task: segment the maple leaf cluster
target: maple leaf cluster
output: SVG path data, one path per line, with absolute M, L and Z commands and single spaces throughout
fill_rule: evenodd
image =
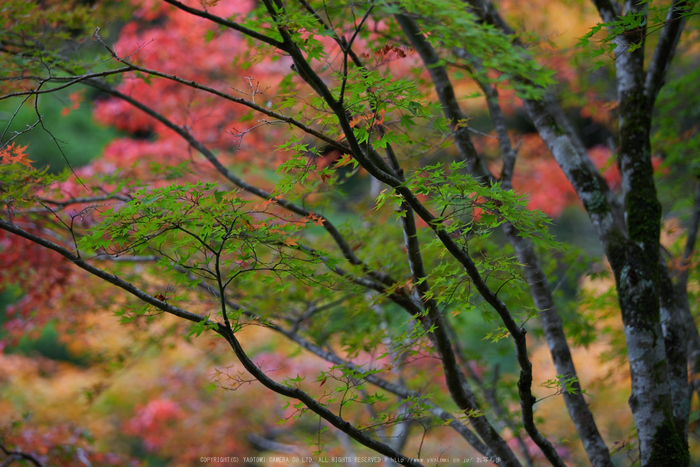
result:
M 28 155 L 26 152 L 28 145 L 21 146 L 13 142 L 3 146 L 0 150 L 0 162 L 4 164 L 15 164 L 15 163 L 23 165 L 30 168 L 33 161 L 28 159 Z
M 270 237 L 271 257 L 310 251 L 305 275 L 276 283 L 261 273 L 263 285 L 250 283 L 230 293 L 241 306 L 234 310 L 244 316 L 249 304 L 259 304 L 268 317 L 302 326 L 302 312 L 314 303 L 313 283 L 326 280 L 315 267 L 328 259 L 313 228 L 330 224 L 319 214 L 306 210 L 306 206 L 329 206 L 344 189 L 333 170 L 356 167 L 357 160 L 330 145 L 330 150 L 308 151 L 315 145 L 299 138 L 299 146 L 289 145 L 290 131 L 285 123 L 268 121 L 238 103 L 216 97 L 216 93 L 233 94 L 262 107 L 276 110 L 281 106 L 310 127 L 322 128 L 343 144 L 347 143 L 331 129 L 330 113 L 291 67 L 293 59 L 280 53 L 259 53 L 240 33 L 222 29 L 158 0 L 132 1 L 136 12 L 120 31 L 112 50 L 116 61 L 159 71 L 161 77 L 142 71 L 125 75 L 113 88 L 123 98 L 100 96 L 94 100 L 94 119 L 126 133 L 108 144 L 101 157 L 48 188 L 37 183 L 33 195 L 67 201 L 89 192 L 120 198 L 112 204 L 76 203 L 68 210 L 43 208 L 55 224 L 79 223 L 86 231 L 135 200 L 131 187 L 145 186 L 138 200 L 141 208 L 91 239 L 97 244 L 118 238 L 128 244 L 140 221 L 151 222 L 164 232 L 185 227 L 167 216 L 179 210 L 205 213 L 194 195 L 170 210 L 152 208 L 158 189 L 180 183 L 223 180 L 219 173 L 187 144 L 188 135 L 211 150 L 223 165 L 273 193 L 234 219 L 231 238 L 247 246 L 262 231 Z M 282 436 L 264 421 L 276 416 L 304 435 L 315 431 L 293 420 L 306 409 L 293 403 L 280 412 L 272 398 L 259 398 L 259 384 L 241 372 L 216 369 L 213 375 L 198 366 L 201 361 L 217 360 L 225 344 L 193 342 L 185 324 L 172 325 L 150 304 L 132 313 L 133 303 L 91 282 L 64 257 L 2 230 L 0 240 L 4 269 L 0 269 L 0 290 L 22 290 L 17 300 L 6 308 L 5 341 L 0 341 L 0 350 L 24 336 L 33 336 L 54 319 L 76 354 L 90 354 L 91 363 L 119 360 L 122 367 L 83 373 L 89 405 L 101 401 L 118 409 L 109 422 L 118 442 L 133 442 L 147 452 L 180 465 L 196 462 L 203 452 L 229 455 L 248 454 L 255 449 L 244 441 L 243 419 L 271 438 Z M 512 141 L 520 140 L 512 185 L 517 193 L 527 195 L 527 207 L 557 218 L 567 207 L 580 204 L 575 191 L 537 134 L 511 132 Z M 260 328 L 248 323 L 235 330 L 247 344 L 266 342 L 264 350 L 257 349 L 256 365 L 291 386 L 309 385 L 300 374 L 322 374 L 306 391 L 321 400 L 334 398 L 340 383 L 355 384 L 352 378 L 323 362 L 291 359 L 280 343 L 261 336 L 268 323 L 258 316 Z M 40 427 L 7 436 L 8 443 L 54 460 L 52 452 L 74 442 L 71 461 L 84 456 L 99 466 L 128 461 L 110 454 L 96 454 L 80 441 L 81 431 L 66 423 L 52 428 L 53 418 Z M 371 257 L 369 266 L 353 260 L 349 267 L 366 272 L 376 265 L 389 276 L 410 248 L 403 243 L 390 252 L 382 229 L 408 212 L 403 203 L 398 210 L 377 212 L 375 233 L 355 242 L 353 227 L 365 227 L 365 220 L 347 228 L 346 260 L 356 251 Z M 417 83 L 430 76 L 428 70 L 411 71 L 420 61 L 412 48 L 403 44 L 373 45 L 373 40 L 391 32 L 385 21 L 367 22 L 372 33 L 356 39 L 355 46 L 372 71 L 382 66 L 388 75 L 412 73 Z M 191 310 L 207 318 L 220 302 L 154 275 L 152 265 L 144 255 L 144 264 L 114 270 L 165 304 L 189 303 Z M 540 61 L 558 70 L 558 78 L 588 98 L 580 114 L 601 125 L 610 121 L 613 108 L 592 89 L 577 81 L 581 71 L 572 65 L 572 54 L 553 54 Z M 401 379 L 415 377 L 426 389 L 448 392 L 439 358 L 424 350 L 428 338 L 411 335 Z M 354 364 L 389 369 L 397 364 L 377 335 L 365 338 L 349 331 L 340 344 L 356 346 L 341 357 Z M 453 156 L 454 149 L 436 140 L 427 111 L 414 131 L 426 151 L 404 154 L 407 169 Z M 376 136 L 406 115 L 367 108 L 348 113 L 349 127 Z M 302 182 L 320 179 L 320 187 L 299 195 L 301 207 L 292 214 L 278 206 L 288 191 L 278 197 L 274 187 L 283 174 Z M 589 158 L 614 192 L 622 180 L 612 149 L 598 144 L 587 149 Z M 319 76 L 330 83 L 337 78 L 343 51 L 328 35 L 317 36 L 303 28 L 297 31 L 301 41 L 319 41 L 330 58 Z M 476 225 L 484 217 L 501 224 L 503 201 L 476 195 L 464 211 Z M 200 0 L 198 5 L 223 18 L 244 18 L 257 4 L 252 0 L 226 2 Z M 510 84 L 494 71 L 488 75 L 497 85 L 504 115 L 515 119 L 521 104 Z M 11 142 L 0 150 L 2 164 L 33 170 L 25 147 Z M 128 347 L 140 339 L 160 352 L 133 373 L 123 361 L 137 362 L 138 351 Z M 408 274 L 381 293 L 414 297 L 422 284 Z M 212 198 L 234 210 L 251 199 L 249 193 L 223 192 L 211 185 Z M 321 342 L 337 328 L 327 315 L 303 324 Z M 430 277 L 438 300 L 463 289 L 447 276 Z M 244 258 L 233 254 L 223 261 L 242 272 L 253 271 L 260 260 L 255 253 Z M 216 388 L 237 391 L 244 404 L 226 404 L 226 397 L 201 390 L 208 380 Z M 428 172 L 417 177 L 424 191 L 416 190 L 415 199 L 427 206 L 432 199 Z M 501 149 L 494 137 L 477 140 L 478 149 L 496 158 Z M 27 232 L 42 236 L 55 225 L 30 217 Z M 465 228 L 451 230 L 449 238 L 474 245 L 482 246 Z M 120 333 L 100 327 L 116 313 L 129 323 Z M 471 116 L 450 128 L 444 122 L 434 123 L 448 135 L 472 124 Z M 497 270 L 485 247 L 477 253 L 480 268 Z M 73 93 L 63 115 L 78 109 L 84 95 Z M 342 216 L 363 208 L 345 200 L 337 205 Z M 457 81 L 455 87 L 461 97 L 475 93 L 475 86 Z M 370 84 L 353 92 L 375 97 L 382 93 Z M 411 317 L 410 325 L 432 325 L 426 315 Z M 349 324 L 358 326 L 380 314 L 374 310 Z M 429 232 L 430 225 L 418 218 L 413 225 L 423 231 L 406 239 Z M 117 373 L 131 389 L 119 396 Z M 534 442 L 527 441 L 525 450 L 538 460 Z M 488 370 L 476 367 L 470 374 L 479 380 Z M 371 416 L 358 411 L 352 415 L 369 424 Z M 348 305 L 348 314 L 366 311 L 363 306 Z M 568 448 L 555 448 L 562 459 L 572 455 Z M 456 215 L 441 224 L 448 228 L 460 221 Z M 135 107 L 129 99 L 143 103 L 151 112 Z M 451 309 L 450 318 L 459 318 L 462 310 Z M 484 104 L 475 104 L 474 113 L 485 112 Z M 311 231 L 306 237 L 295 236 L 302 228 Z M 367 173 L 357 168 L 358 177 L 367 181 Z M 513 299 L 507 286 L 500 297 Z M 106 422 L 86 421 L 86 425 L 103 426 Z M 490 171 L 496 175 L 501 168 L 494 162 Z M 70 465 L 56 454 L 57 465 Z M 364 298 L 354 288 L 348 296 Z M 504 1 L 516 10 L 528 8 Z M 115 261 L 124 250 L 113 250 Z M 415 95 L 431 95 L 429 88 Z M 343 452 L 336 445 L 327 452 Z M 527 21 L 553 20 L 528 17 Z M 188 185 L 193 194 L 200 187 Z M 455 199 L 470 198 L 462 192 Z

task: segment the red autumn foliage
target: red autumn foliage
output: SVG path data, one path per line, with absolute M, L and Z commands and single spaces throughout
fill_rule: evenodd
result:
M 54 311 L 60 308 L 59 304 L 64 297 L 65 290 L 73 290 L 76 279 L 76 269 L 61 256 L 34 243 L 16 236 L 11 236 L 3 231 L 0 235 L 0 249 L 2 249 L 3 266 L 0 270 L 0 290 L 10 285 L 33 284 L 29 288 L 23 287 L 24 295 L 17 301 L 6 308 L 7 320 L 4 327 L 13 343 L 22 336 L 35 336 L 50 321 L 55 318 Z M 6 341 L 0 340 L 0 350 L 7 345 Z M 69 322 L 71 317 L 64 317 Z M 74 291 L 70 295 L 75 297 Z
M 134 20 L 124 27 L 114 48 L 121 58 L 227 92 L 234 88 L 241 96 L 268 107 L 274 104 L 266 95 L 268 86 L 275 88 L 289 72 L 291 60 L 283 56 L 246 57 L 246 64 L 231 61 L 230 50 L 246 50 L 247 43 L 231 30 L 223 33 L 208 24 L 156 0 L 140 1 Z M 124 434 L 138 439 L 145 450 L 180 465 L 196 462 L 204 450 L 227 455 L 251 452 L 251 448 L 242 442 L 241 419 L 249 420 L 270 401 L 258 401 L 254 389 L 242 396 L 258 403 L 253 407 L 226 407 L 198 391 L 209 375 L 193 377 L 187 370 L 158 369 L 152 390 L 118 423 Z M 224 164 L 237 163 L 237 170 L 270 169 L 289 156 L 273 149 L 285 132 L 264 120 L 251 120 L 241 106 L 231 102 L 214 100 L 209 94 L 143 75 L 123 80 L 117 87 L 122 93 L 148 105 L 212 149 Z M 95 117 L 102 123 L 132 134 L 109 143 L 101 158 L 75 172 L 82 178 L 119 173 L 119 178 L 141 181 L 154 188 L 170 183 L 167 177 L 153 170 L 149 162 L 174 166 L 185 161 L 192 173 L 180 180 L 218 180 L 212 168 L 195 157 L 178 135 L 162 123 L 120 99 L 100 98 L 95 105 Z M 7 330 L 12 339 L 38 330 L 65 309 L 66 302 L 88 312 L 102 304 L 75 285 L 84 279 L 66 260 L 23 240 L 0 233 L 0 246 L 8 272 L 0 271 L 0 289 L 15 282 L 32 285 L 24 289 L 22 299 L 8 308 Z M 526 134 L 513 184 L 516 190 L 529 196 L 528 208 L 541 210 L 557 218 L 567 206 L 579 203 L 575 192 L 538 137 Z M 405 70 L 417 63 L 409 47 L 388 44 L 378 48 L 361 39 L 356 43 L 373 67 L 385 66 L 395 71 Z M 255 362 L 278 378 L 328 369 L 308 361 L 292 362 L 275 349 L 259 353 Z M 13 438 L 11 443 L 45 456 L 57 446 L 69 443 L 79 444 L 70 429 L 58 427 L 24 438 L 37 440 L 23 444 Z M 611 150 L 600 145 L 589 149 L 590 158 L 613 190 L 619 189 L 620 175 Z M 223 17 L 245 13 L 254 6 L 253 0 L 236 2 L 202 1 L 198 3 Z M 433 357 L 418 356 L 412 370 L 425 374 L 444 390 L 445 383 Z M 572 84 L 577 75 L 566 57 L 552 56 L 547 63 L 558 69 L 561 80 Z M 250 384 L 235 374 L 228 375 L 218 371 L 213 379 L 227 390 Z M 385 114 L 355 114 L 350 123 L 370 128 L 384 122 Z M 2 152 L 3 162 L 30 165 L 21 147 L 12 146 Z M 602 121 L 610 117 L 607 103 L 593 103 L 580 113 Z M 67 198 L 80 195 L 85 188 L 73 177 L 59 187 Z M 342 156 L 335 149 L 309 166 L 317 171 L 330 166 Z M 514 90 L 500 90 L 506 115 L 513 116 L 516 102 Z M 81 331 L 78 312 L 62 316 L 59 325 Z M 98 465 L 117 465 L 117 458 L 107 454 L 91 454 L 90 460 Z M 338 47 L 329 37 L 319 37 L 331 55 L 339 55 Z M 363 354 L 372 363 L 389 367 L 396 363 L 385 356 L 377 362 Z M 329 376 L 313 389 L 330 392 Z M 291 405 L 279 417 L 290 418 L 299 410 Z M 250 232 L 263 225 L 242 220 Z M 72 462 L 85 455 L 82 447 L 73 452 Z M 282 242 L 296 247 L 298 239 L 288 237 Z M 323 222 L 311 215 L 298 222 Z M 188 60 L 190 51 L 197 51 L 198 61 Z M 297 93 L 293 98 L 306 102 L 306 93 Z M 171 294 L 154 294 L 159 300 L 168 300 Z M 219 40 L 209 42 L 203 39 L 213 33 Z M 72 97 L 72 109 L 79 105 L 78 95 Z M 371 25 L 375 31 L 382 32 L 382 23 Z M 558 451 L 564 458 L 570 454 L 564 447 Z M 12 276 L 8 271 L 23 271 L 22 276 Z M 320 178 L 327 183 L 331 176 L 323 173 Z M 428 228 L 422 220 L 417 221 L 418 228 Z M 417 198 L 424 202 L 429 197 L 420 193 Z M 368 363 L 358 356 L 356 364 Z M 312 36 L 304 30 L 302 40 Z M 335 166 L 351 162 L 348 157 Z M 102 185 L 107 192 L 113 185 Z M 239 261 L 245 269 L 250 263 Z M 413 287 L 409 279 L 404 286 Z
M 91 445 L 89 433 L 70 424 L 66 423 L 43 429 L 32 428 L 29 422 L 20 422 L 17 427 L 2 433 L 2 446 L 8 451 L 26 453 L 35 459 L 48 465 L 59 467 L 73 467 L 77 465 L 119 466 L 136 467 L 140 463 L 135 459 L 129 459 L 114 453 L 97 452 Z

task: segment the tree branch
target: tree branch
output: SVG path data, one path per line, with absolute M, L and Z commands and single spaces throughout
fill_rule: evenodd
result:
M 652 108 L 660 90 L 664 83 L 665 77 L 676 50 L 678 42 L 686 21 L 686 16 L 683 14 L 689 9 L 689 4 L 687 0 L 674 0 L 668 12 L 665 24 L 662 30 L 652 58 L 646 73 L 645 88 L 645 92 L 649 100 L 649 104 Z
M 4 445 L 0 445 L 0 450 L 8 457 L 2 462 L 2 467 L 8 467 L 15 461 L 20 462 L 24 460 L 29 462 L 36 467 L 44 467 L 44 465 L 38 458 L 31 454 L 24 452 L 16 450 L 8 450 Z
M 430 288 L 423 262 L 418 240 L 414 214 L 412 209 L 406 202 L 402 203 L 403 214 L 401 218 L 403 228 L 408 260 L 414 283 L 424 306 L 427 311 L 427 318 L 420 316 L 419 320 L 426 329 L 432 329 L 435 345 L 441 357 L 448 387 L 453 398 L 467 415 L 479 434 L 484 438 L 494 451 L 503 458 L 506 465 L 518 465 L 517 460 L 512 452 L 505 442 L 482 414 L 479 404 L 464 375 L 457 364 L 453 347 L 447 331 L 445 320 L 438 308 L 436 302 L 430 296 Z
M 683 318 L 683 311 L 687 306 L 687 293 L 683 293 L 673 285 L 665 260 L 660 256 L 659 273 L 659 286 L 660 320 L 663 333 L 666 359 L 668 366 L 668 380 L 676 429 L 683 439 L 687 439 L 690 408 L 688 393 L 688 351 L 692 342 L 688 337 L 691 330 L 687 328 Z
M 517 229 L 511 223 L 505 223 L 503 228 L 520 262 L 542 324 L 543 332 L 557 371 L 564 378 L 577 376 L 561 320 L 553 300 L 551 289 L 531 242 L 521 237 Z M 556 131 L 548 133 L 548 139 L 543 138 L 558 162 L 578 158 L 576 165 L 567 176 L 571 179 L 574 174 L 579 173 L 585 177 L 584 184 L 592 189 L 591 182 L 596 182 L 601 191 L 612 205 L 614 196 L 586 155 L 585 150 L 552 96 L 548 92 L 548 107 L 539 102 L 530 100 L 524 103 L 531 104 L 529 114 L 533 121 L 540 122 L 539 128 L 551 128 L 558 122 L 563 125 L 567 139 L 556 144 L 553 137 L 559 136 Z M 563 394 L 567 409 L 581 439 L 589 459 L 593 465 L 612 466 L 609 451 L 598 430 L 592 414 L 577 383 L 576 392 Z M 504 159 L 502 182 L 507 189 L 510 185 L 515 154 L 506 129 L 494 89 L 477 78 L 477 82 L 485 93 L 490 115 L 497 133 Z M 513 31 L 500 16 L 489 0 L 469 0 L 472 10 L 484 23 L 498 27 L 504 34 L 513 35 Z M 473 59 L 461 48 L 454 51 L 461 58 L 469 60 L 478 69 L 481 65 Z M 514 44 L 519 45 L 519 41 L 514 37 Z M 617 216 L 613 215 L 610 220 L 614 222 Z
M 210 320 L 200 315 L 190 312 L 157 299 L 115 275 L 106 272 L 88 263 L 61 246 L 30 233 L 4 220 L 0 220 L 0 228 L 31 241 L 41 246 L 56 252 L 70 261 L 80 268 L 126 291 L 140 300 L 177 317 L 196 323 L 204 323 L 212 328 L 226 339 L 247 371 L 266 387 L 281 395 L 299 400 L 305 404 L 311 411 L 315 412 L 334 426 L 347 434 L 360 443 L 380 453 L 398 460 L 404 466 L 422 466 L 417 462 L 404 456 L 387 445 L 371 438 L 363 432 L 333 413 L 302 390 L 282 385 L 272 380 L 249 359 L 232 331 L 221 324 Z
M 112 70 L 102 71 L 104 72 L 89 73 L 77 76 L 65 77 L 61 77 L 51 76 L 46 78 L 36 77 L 23 77 L 23 79 L 33 79 L 39 81 L 37 88 L 30 90 L 5 94 L 0 96 L 0 101 L 14 97 L 23 96 L 34 96 L 51 93 L 64 89 L 86 80 L 118 74 L 124 73 L 130 71 L 131 67 L 127 66 Z M 55 82 L 65 82 L 65 84 L 52 88 L 44 90 L 39 89 L 46 83 Z
M 208 20 L 239 32 L 250 37 L 272 46 L 281 50 L 284 50 L 284 44 L 278 41 L 232 21 L 211 14 L 205 11 L 194 9 L 176 0 L 163 0 L 179 9 L 188 13 Z
M 681 269 L 678 273 L 675 288 L 675 295 L 682 304 L 681 310 L 683 323 L 688 339 L 687 346 L 687 355 L 691 377 L 691 381 L 696 392 L 700 396 L 700 334 L 694 320 L 689 308 L 688 295 L 688 278 L 690 267 L 689 261 L 694 252 L 700 221 L 700 179 L 697 179 L 693 207 L 693 211 L 690 222 L 688 226 L 688 233 L 681 263 Z M 661 273 L 668 273 L 668 268 L 665 267 L 661 269 Z
M 686 242 L 681 261 L 681 266 L 677 276 L 677 287 L 687 291 L 687 286 L 690 267 L 689 263 L 694 251 L 697 240 L 698 232 L 700 225 L 700 177 L 697 177 L 696 182 L 691 219 L 687 229 L 687 235 Z
M 132 63 L 118 56 L 115 51 L 104 43 L 99 36 L 96 36 L 103 46 L 107 49 L 114 59 L 126 65 L 130 70 L 126 71 L 135 71 L 167 79 L 208 93 L 232 102 L 245 106 L 263 114 L 296 127 L 308 134 L 317 138 L 343 153 L 349 153 L 348 148 L 337 141 L 295 119 L 273 111 L 268 108 L 242 98 L 236 97 L 192 80 L 187 80 L 174 75 L 143 67 Z
M 608 23 L 616 20 L 618 16 L 622 13 L 622 6 L 614 0 L 592 0 L 598 10 L 600 15 L 604 22 Z
M 454 131 L 454 138 L 462 158 L 468 162 L 468 170 L 473 174 L 483 183 L 491 183 L 493 178 L 486 168 L 471 141 L 466 125 L 466 119 L 457 102 L 455 94 L 446 71 L 440 64 L 439 57 L 413 20 L 404 15 L 396 15 L 397 20 L 404 32 L 420 55 L 426 67 L 430 72 L 436 90 L 441 102 L 445 116 L 450 121 Z M 516 354 L 521 370 L 520 379 L 518 384 L 520 392 L 524 426 L 532 438 L 538 445 L 553 464 L 563 466 L 563 462 L 549 441 L 541 435 L 534 423 L 533 412 L 533 405 L 535 400 L 531 392 L 532 367 L 527 356 L 527 352 L 523 330 L 519 329 L 515 330 L 508 328 L 516 342 Z M 501 134 L 502 147 L 506 148 L 504 152 L 504 162 L 514 161 L 514 153 L 510 144 L 504 145 L 503 134 Z M 499 312 L 507 327 L 511 323 L 517 327 L 508 314 L 507 319 Z M 500 132 L 504 133 L 504 125 Z M 514 235 L 514 241 L 518 237 Z
M 454 416 L 440 407 L 417 391 L 409 390 L 402 385 L 390 382 L 374 374 L 362 375 L 366 381 L 403 399 L 409 399 L 418 400 L 428 405 L 434 415 L 444 421 L 450 421 L 449 425 L 454 429 L 468 442 L 481 453 L 490 457 L 494 455 L 493 451 L 486 445 L 470 430 Z M 362 369 L 350 362 L 339 357 L 335 353 L 324 349 L 298 334 L 295 329 L 287 329 L 275 323 L 266 321 L 264 326 L 284 336 L 309 352 L 333 364 L 343 366 L 359 373 L 364 373 Z M 242 312 L 251 319 L 258 319 L 259 315 L 227 299 L 226 304 L 231 308 Z M 220 300 L 220 294 L 217 289 L 203 282 L 197 285 Z
M 248 192 L 267 200 L 274 200 L 277 204 L 294 213 L 303 216 L 316 216 L 323 221 L 323 226 L 329 233 L 340 249 L 344 257 L 353 265 L 365 265 L 362 261 L 358 258 L 337 228 L 325 217 L 304 208 L 284 199 L 278 199 L 268 192 L 249 184 L 229 171 L 207 147 L 197 140 L 185 129 L 175 124 L 165 117 L 131 97 L 97 81 L 90 81 L 89 84 L 125 101 L 159 121 L 182 137 L 195 149 L 199 152 L 229 181 Z M 382 273 L 374 273 L 367 271 L 378 279 L 386 279 Z
M 299 389 L 279 384 L 270 378 L 251 361 L 242 348 L 234 333 L 220 326 L 217 330 L 230 344 L 239 360 L 249 373 L 267 388 L 278 394 L 301 401 L 312 411 L 346 434 L 362 444 L 390 458 L 403 465 L 411 467 L 423 465 L 418 462 L 399 453 L 386 444 L 369 437 L 363 432 L 329 410 L 305 392 Z
M 425 66 L 429 72 L 442 107 L 443 113 L 448 121 L 453 132 L 453 137 L 462 159 L 467 162 L 469 172 L 483 182 L 490 179 L 491 175 L 476 150 L 470 138 L 466 115 L 462 111 L 457 102 L 454 90 L 444 66 L 440 66 L 441 60 L 416 23 L 410 18 L 403 14 L 397 14 L 396 18 L 404 33 L 419 54 Z
M 5 220 L 0 220 L 0 228 L 6 231 L 31 241 L 43 247 L 56 252 L 70 261 L 80 268 L 128 292 L 143 301 L 175 316 L 196 323 L 205 321 L 209 324 L 213 323 L 202 316 L 171 305 L 161 301 L 146 293 L 116 276 L 93 266 L 78 256 L 74 254 L 65 248 L 57 244 L 28 232 Z
M 300 49 L 294 42 L 285 27 L 279 23 L 278 30 L 283 38 L 286 49 L 293 59 L 295 69 L 302 79 L 310 85 L 320 95 L 336 116 L 354 157 L 364 169 L 381 182 L 393 187 L 400 185 L 400 181 L 383 159 L 373 150 L 364 151 L 355 136 L 349 117 L 349 113 L 342 103 L 336 100 L 320 76 L 313 70 Z M 262 0 L 274 22 L 279 22 L 279 16 L 276 8 L 272 6 L 269 0 Z

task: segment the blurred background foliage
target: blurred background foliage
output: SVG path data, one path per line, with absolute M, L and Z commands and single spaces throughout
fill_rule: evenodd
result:
M 148 323 L 118 324 L 113 313 L 135 304 L 91 278 L 80 281 L 84 304 L 69 297 L 59 302 L 58 318 L 42 324 L 20 339 L 9 339 L 3 326 L 8 322 L 6 308 L 21 300 L 29 284 L 17 282 L 0 294 L 0 338 L 5 338 L 4 353 L 0 355 L 0 421 L 8 438 L 23 433 L 28 446 L 39 450 L 53 439 L 56 445 L 102 453 L 98 465 L 191 465 L 200 456 L 254 455 L 268 451 L 253 434 L 287 445 L 308 445 L 307 454 L 314 451 L 320 423 L 311 417 L 294 418 L 295 409 L 270 393 L 237 370 L 224 342 L 210 337 L 188 337 L 188 327 L 168 317 L 156 316 Z M 617 465 L 631 464 L 626 448 L 635 435 L 628 407 L 629 384 L 619 312 L 602 251 L 585 214 L 575 202 L 552 214 L 551 232 L 564 248 L 540 251 L 568 334 L 581 380 L 585 385 L 605 439 L 615 443 Z M 697 126 L 700 121 L 700 86 L 697 51 L 687 51 L 661 95 L 654 144 L 660 148 L 662 168 L 658 184 L 673 187 L 664 191 L 665 247 L 679 250 L 690 209 L 687 193 L 693 189 L 685 172 L 699 163 Z M 102 155 L 105 146 L 119 138 L 153 141 L 158 137 L 149 131 L 132 132 L 95 122 L 94 103 L 105 97 L 96 91 L 75 95 L 68 90 L 41 97 L 38 108 L 48 132 L 38 128 L 17 138 L 18 145 L 30 144 L 27 150 L 36 167 L 50 166 L 52 172 L 85 166 Z M 589 8 L 569 1 L 541 15 L 523 14 L 535 6 L 502 2 L 526 29 L 535 30 L 566 52 L 564 61 L 576 75 L 577 93 L 562 89 L 559 95 L 587 148 L 607 147 L 615 136 L 609 110 L 599 104 L 596 115 L 581 97 L 588 89 L 602 97 L 613 95 L 610 65 L 591 73 L 581 54 L 568 48 L 597 20 Z M 458 340 L 474 363 L 474 376 L 494 385 L 510 412 L 517 413 L 516 369 L 510 340 L 485 340 L 499 323 L 477 302 L 470 312 L 448 308 Z M 389 304 L 374 310 L 357 310 L 351 301 L 318 314 L 308 332 L 318 343 L 331 345 L 336 334 L 345 330 L 344 339 L 362 341 L 368 328 L 407 321 Z M 306 371 L 329 371 L 324 363 L 289 347 L 286 342 L 262 328 L 250 326 L 241 335 L 259 364 L 278 380 Z M 326 213 L 350 232 L 365 228 L 356 224 L 356 212 L 363 210 L 373 183 L 364 172 L 346 170 L 322 201 Z M 573 466 L 585 463 L 560 397 L 551 397 L 537 405 L 543 431 L 568 434 L 556 442 Z M 522 139 L 525 156 L 518 161 L 523 172 L 543 158 L 542 147 L 530 142 L 535 127 L 516 109 L 508 115 L 508 126 Z M 528 321 L 532 366 L 545 369 L 536 373 L 536 385 L 556 377 L 536 319 Z M 0 102 L 0 122 L 17 132 L 36 122 L 36 109 L 26 105 L 17 113 L 9 100 Z M 417 366 L 412 383 L 428 392 L 443 382 L 431 355 L 415 355 Z M 377 264 L 403 264 L 403 252 L 381 250 L 393 233 L 366 228 Z M 481 258 L 496 256 L 507 242 L 497 231 L 488 239 L 473 243 Z M 484 104 L 473 102 L 470 125 L 489 135 L 492 131 Z M 74 307 L 92 307 L 100 311 L 81 315 L 79 326 L 68 333 L 60 315 L 72 313 Z M 262 308 L 274 309 L 278 297 L 263 286 L 247 291 Z M 531 303 L 507 287 L 499 297 L 526 312 Z M 84 41 L 78 51 L 87 62 L 104 54 L 94 42 Z M 324 440 L 327 456 L 344 454 L 345 439 Z M 122 11 L 102 35 L 113 40 L 126 22 Z M 247 172 L 268 180 L 275 177 L 268 168 L 252 167 Z M 206 297 L 188 292 L 190 301 L 204 310 L 210 303 Z M 429 162 L 451 160 L 450 149 L 433 153 Z M 452 442 L 451 434 L 443 427 L 434 427 L 445 446 Z M 495 153 L 492 140 L 480 138 L 481 151 Z M 361 343 L 370 361 L 374 342 Z M 153 271 L 138 270 L 133 276 L 136 281 Z M 536 392 L 544 397 L 554 391 L 535 386 Z M 297 306 L 308 300 L 300 289 Z M 691 436 L 691 448 L 698 454 L 698 442 Z M 697 271 L 694 267 L 690 281 L 697 285 Z M 160 286 L 165 291 L 171 285 L 161 280 Z M 537 2 L 546 12 L 549 2 Z M 696 29 L 689 28 L 689 35 L 696 37 Z M 321 235 L 320 228 L 307 235 Z M 697 434 L 697 420 L 690 427 Z M 46 427 L 56 432 L 47 437 Z

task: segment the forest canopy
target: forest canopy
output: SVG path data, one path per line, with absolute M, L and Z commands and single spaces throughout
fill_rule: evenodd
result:
M 273 457 L 291 464 L 341 463 L 413 466 L 472 462 L 507 466 L 572 465 L 688 466 L 697 451 L 700 354 L 697 233 L 700 220 L 700 57 L 697 1 L 540 1 L 436 0 L 418 1 L 216 0 L 44 1 L 6 0 L 0 12 L 0 263 L 0 365 L 0 459 L 4 465 L 273 465 Z

